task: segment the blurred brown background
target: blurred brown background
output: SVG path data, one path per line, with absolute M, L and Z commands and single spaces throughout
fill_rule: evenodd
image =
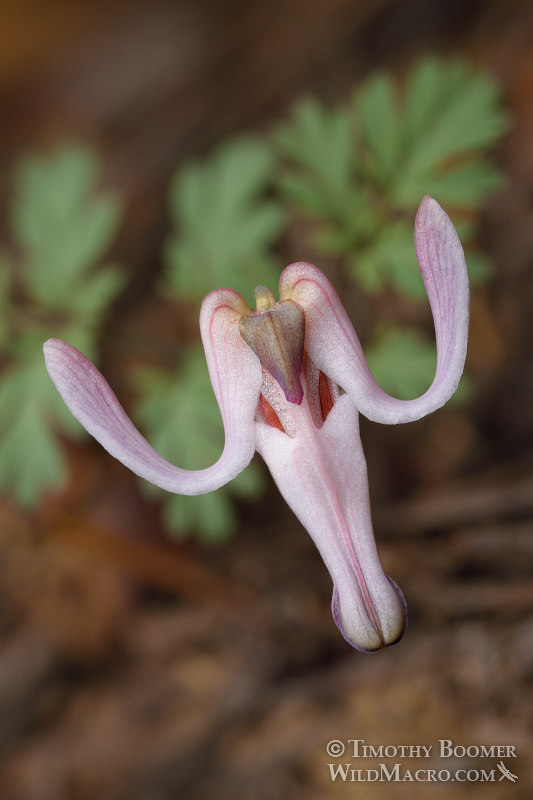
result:
M 0 505 L 0 794 L 1 800 L 195 800 L 244 796 L 285 799 L 448 797 L 529 798 L 533 789 L 533 527 L 531 310 L 533 301 L 533 5 L 525 0 L 372 0 L 169 2 L 3 0 L 0 4 L 0 191 L 3 205 L 9 195 L 11 165 L 23 149 L 81 137 L 103 153 L 107 182 L 126 197 L 127 213 L 116 248 L 118 258 L 131 269 L 129 288 L 115 308 L 107 329 L 133 332 L 140 343 L 156 325 L 170 337 L 178 328 L 149 294 L 158 274 L 161 243 L 168 226 L 166 198 L 170 173 L 184 158 L 206 153 L 221 137 L 242 130 L 264 130 L 305 91 L 330 100 L 346 99 L 356 81 L 380 66 L 401 74 L 419 53 L 457 54 L 491 71 L 501 84 L 515 125 L 494 157 L 507 179 L 484 211 L 480 237 L 495 266 L 495 278 L 473 298 L 469 367 L 479 389 L 469 408 L 446 408 L 427 420 L 393 429 L 362 422 L 377 536 L 385 568 L 401 584 L 409 604 L 410 628 L 399 646 L 369 657 L 350 651 L 330 619 L 330 580 L 310 540 L 271 486 L 261 504 L 240 507 L 240 531 L 230 544 L 215 548 L 170 543 L 158 528 L 156 506 L 140 497 L 134 477 L 95 444 L 68 445 L 72 477 L 66 494 L 51 497 L 35 515 L 24 515 L 5 499 Z M 520 779 L 486 784 L 331 784 L 325 745 L 331 739 L 361 738 L 372 744 L 435 744 L 440 737 L 464 744 L 511 744 L 519 756 L 507 765 Z M 469 759 L 410 766 L 495 768 L 495 761 Z M 104 370 L 115 354 L 102 338 Z M 125 389 L 124 375 L 115 367 L 114 386 Z

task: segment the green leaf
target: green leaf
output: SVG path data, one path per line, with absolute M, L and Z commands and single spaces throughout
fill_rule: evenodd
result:
M 61 486 L 66 476 L 64 460 L 54 433 L 63 432 L 75 437 L 85 436 L 86 432 L 70 413 L 46 372 L 42 350 L 43 341 L 51 337 L 64 338 L 94 359 L 96 329 L 101 317 L 124 281 L 116 267 L 105 267 L 95 272 L 95 264 L 109 247 L 118 224 L 119 205 L 116 199 L 96 191 L 99 172 L 98 158 L 90 149 L 80 146 L 58 148 L 52 155 L 29 155 L 20 162 L 15 178 L 15 196 L 10 209 L 12 230 L 20 252 L 17 262 L 17 293 L 11 298 L 10 285 L 14 268 L 9 259 L 0 257 L 0 340 L 7 365 L 0 376 L 0 490 L 10 492 L 21 505 L 31 508 L 48 488 Z
M 22 275 L 33 297 L 50 308 L 69 309 L 73 291 L 79 289 L 88 272 L 107 251 L 116 232 L 120 216 L 120 206 L 115 197 L 95 193 L 99 169 L 98 159 L 90 149 L 79 146 L 63 147 L 48 156 L 31 155 L 22 160 L 17 171 L 15 196 L 11 216 L 13 231 L 19 245 L 26 253 L 26 265 Z
M 15 201 L 12 210 L 12 226 L 19 242 L 29 252 L 41 253 L 47 250 L 50 239 L 50 229 L 65 229 L 74 213 L 83 207 L 87 195 L 93 187 L 99 172 L 98 162 L 94 154 L 87 148 L 79 146 L 66 146 L 47 156 L 32 154 L 22 159 L 17 168 Z
M 85 280 L 74 287 L 70 301 L 70 311 L 77 320 L 78 324 L 81 320 L 85 325 L 94 325 L 98 323 L 110 304 L 117 295 L 125 282 L 125 275 L 114 266 L 105 266 L 93 274 L 87 276 Z
M 47 400 L 57 394 L 46 372 L 43 361 L 27 363 L 24 367 L 14 368 L 4 373 L 0 383 L 0 491 L 10 492 L 19 504 L 27 508 L 34 506 L 44 491 L 62 484 L 67 476 L 64 461 L 60 449 L 48 427 L 47 412 Z
M 8 340 L 9 332 L 9 319 L 11 315 L 11 278 L 13 266 L 9 258 L 4 254 L 0 252 L 0 351 Z
M 364 349 L 372 373 L 380 386 L 388 393 L 401 399 L 413 399 L 424 393 L 431 384 L 435 373 L 436 359 L 435 345 L 430 343 L 416 330 L 391 326 L 381 328 L 370 345 Z
M 397 398 L 407 400 L 416 398 L 424 394 L 433 381 L 436 365 L 436 350 L 434 342 L 430 342 L 417 330 L 403 327 L 383 326 L 377 331 L 373 341 L 365 349 L 365 354 L 372 373 L 378 384 L 388 393 Z M 472 393 L 470 378 L 464 374 L 456 391 L 449 402 L 458 404 L 466 401 Z
M 249 466 L 236 476 L 231 483 L 231 490 L 236 496 L 245 500 L 249 500 L 254 499 L 262 495 L 265 485 L 263 475 L 255 462 L 251 462 Z
M 29 508 L 34 506 L 44 491 L 50 488 L 57 488 L 63 484 L 66 476 L 64 460 L 59 447 L 43 419 L 39 408 L 34 400 L 28 399 L 20 408 L 9 429 L 2 433 L 0 444 L 0 490 L 10 492 L 22 507 Z
M 187 354 L 178 373 L 172 375 L 155 370 L 146 369 L 137 371 L 135 382 L 140 395 L 137 414 L 143 425 L 148 439 L 155 449 L 170 461 L 188 469 L 203 469 L 218 460 L 224 445 L 223 425 L 210 382 L 203 352 L 200 347 L 194 347 Z M 228 537 L 233 532 L 236 522 L 231 495 L 249 498 L 259 495 L 263 487 L 260 473 L 251 464 L 239 477 L 215 493 L 198 497 L 181 497 L 162 492 L 143 482 L 143 487 L 150 493 L 161 498 L 163 505 L 163 519 L 168 530 L 175 535 L 186 536 L 195 531 L 204 539 L 214 541 Z
M 470 283 L 472 287 L 481 285 L 488 280 L 492 271 L 492 265 L 486 256 L 482 253 L 478 251 L 468 250 L 466 254 L 466 259 Z
M 488 75 L 471 68 L 459 60 L 447 62 L 427 59 L 415 66 L 407 82 L 405 106 L 406 129 L 409 137 L 417 140 L 417 147 L 413 149 L 412 159 L 419 169 L 432 168 L 436 163 L 459 153 L 490 147 L 508 127 L 508 119 L 499 102 L 499 92 L 495 83 Z
M 226 143 L 217 149 L 213 155 L 202 163 L 193 163 L 179 170 L 173 181 L 170 196 L 170 209 L 176 231 L 167 244 L 165 251 L 167 289 L 197 301 L 214 288 L 228 286 L 249 297 L 256 284 L 277 284 L 279 268 L 269 251 L 280 235 L 285 224 L 284 214 L 278 202 L 266 197 L 275 168 L 274 156 L 266 144 L 252 137 L 243 137 Z
M 135 383 L 142 397 L 137 409 L 137 415 L 149 435 L 152 445 L 166 458 L 187 469 L 199 469 L 207 466 L 220 456 L 223 445 L 223 426 L 213 393 L 202 349 L 198 345 L 187 354 L 180 369 L 175 375 L 151 369 L 137 370 Z
M 380 185 L 385 185 L 392 179 L 393 171 L 397 168 L 403 142 L 402 129 L 397 107 L 396 90 L 391 78 L 387 75 L 378 75 L 365 82 L 355 99 L 355 111 L 360 136 L 365 144 L 365 168 L 368 175 Z
M 418 205 L 423 194 L 430 194 L 442 201 L 473 208 L 498 184 L 498 173 L 482 161 L 482 152 L 494 144 L 508 127 L 508 119 L 502 108 L 496 84 L 485 74 L 469 67 L 461 61 L 440 61 L 429 57 L 418 62 L 408 75 L 403 92 L 399 91 L 389 76 L 381 75 L 369 79 L 355 95 L 353 110 L 358 132 L 363 179 L 372 181 L 394 203 L 406 208 Z
M 287 123 L 278 130 L 275 140 L 285 165 L 279 180 L 279 189 L 292 203 L 319 222 L 315 238 L 317 250 L 343 258 L 348 269 L 367 291 L 375 293 L 389 286 L 416 301 L 426 297 L 414 254 L 411 214 L 426 193 L 435 196 L 442 204 L 464 210 L 477 209 L 485 197 L 502 183 L 499 172 L 485 160 L 485 151 L 498 140 L 509 123 L 501 105 L 498 88 L 487 75 L 460 62 L 424 59 L 416 64 L 408 75 L 403 88 L 387 74 L 373 75 L 356 92 L 350 111 L 333 109 L 315 100 L 308 100 L 296 106 Z
M 387 286 L 391 286 L 400 293 L 416 300 L 422 300 L 425 296 L 425 290 L 416 259 L 412 228 L 406 222 L 397 222 L 389 225 L 364 249 L 350 258 L 350 271 L 366 291 L 373 294 L 377 293 Z
M 185 496 L 173 495 L 164 499 L 163 504 L 162 518 L 166 529 L 174 538 L 183 539 L 191 535 L 192 530 L 196 532 L 199 539 L 205 543 L 216 544 L 229 540 L 234 533 L 237 521 L 232 502 L 227 494 L 221 490 L 200 496 Z
M 502 183 L 502 176 L 495 168 L 483 162 L 472 162 L 445 170 L 417 175 L 413 173 L 398 190 L 395 198 L 408 205 L 415 205 L 426 194 L 436 197 L 443 205 L 448 203 L 466 209 L 477 209 L 487 195 L 498 188 Z
M 390 171 L 389 195 L 396 202 L 406 206 L 418 204 L 423 194 L 430 193 L 445 201 L 453 202 L 466 207 L 473 207 L 497 185 L 497 173 L 481 161 L 482 151 L 493 145 L 508 127 L 508 119 L 501 106 L 497 86 L 486 74 L 472 69 L 460 61 L 442 62 L 428 58 L 415 66 L 407 79 L 402 114 L 403 143 L 398 151 L 395 169 Z
M 338 220 L 349 219 L 354 203 L 355 186 L 353 179 L 354 148 L 349 116 L 346 110 L 327 108 L 315 100 L 306 100 L 296 106 L 288 122 L 279 128 L 275 136 L 275 142 L 281 155 L 288 164 L 281 179 L 280 186 L 285 195 L 294 203 L 308 213 Z

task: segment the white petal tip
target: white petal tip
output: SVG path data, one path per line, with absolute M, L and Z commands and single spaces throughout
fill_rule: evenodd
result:
M 397 585 L 390 577 L 386 576 L 389 583 L 389 591 L 381 598 L 379 607 L 374 608 L 373 619 L 368 618 L 367 624 L 363 625 L 359 622 L 354 625 L 350 619 L 350 607 L 343 614 L 338 588 L 334 588 L 332 600 L 332 614 L 335 622 L 345 640 L 355 649 L 361 652 L 369 653 L 376 652 L 396 644 L 402 639 L 407 627 L 407 606 L 403 593 Z
M 422 200 L 417 211 L 415 222 L 415 230 L 421 226 L 429 226 L 433 224 L 441 225 L 445 221 L 449 221 L 448 216 L 436 200 L 427 194 Z

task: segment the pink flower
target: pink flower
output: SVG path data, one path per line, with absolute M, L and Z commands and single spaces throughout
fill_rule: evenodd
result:
M 282 494 L 316 543 L 333 580 L 332 614 L 345 639 L 358 650 L 373 651 L 398 642 L 406 627 L 406 605 L 401 591 L 383 571 L 375 545 L 370 514 L 366 465 L 359 436 L 358 411 L 373 421 L 392 424 L 416 420 L 442 406 L 455 391 L 464 366 L 468 327 L 468 281 L 463 251 L 452 224 L 437 202 L 427 196 L 422 202 L 415 221 L 415 249 L 433 314 L 437 347 L 437 366 L 434 381 L 425 394 L 413 401 L 397 400 L 386 394 L 374 381 L 351 323 L 333 287 L 319 269 L 307 263 L 292 264 L 281 273 L 279 303 L 265 287 L 256 288 L 257 311 L 251 311 L 241 296 L 228 288 L 214 291 L 202 301 L 200 328 L 210 376 L 224 423 L 226 445 L 218 462 L 205 470 L 189 471 L 178 468 L 161 457 L 138 432 L 101 374 L 83 354 L 63 341 L 52 339 L 44 344 L 47 370 L 70 410 L 83 426 L 113 455 L 138 475 L 171 492 L 193 495 L 213 491 L 230 481 L 248 464 L 256 450 L 261 454 Z

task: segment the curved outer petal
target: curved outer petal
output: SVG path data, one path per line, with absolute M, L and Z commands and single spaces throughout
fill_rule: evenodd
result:
M 93 364 L 75 348 L 57 339 L 48 340 L 44 346 L 47 370 L 70 411 L 104 448 L 139 476 L 168 491 L 190 495 L 201 494 L 217 489 L 235 477 L 250 461 L 254 453 L 254 413 L 258 400 L 261 382 L 261 366 L 258 359 L 241 337 L 239 331 L 239 317 L 250 310 L 239 294 L 230 290 L 219 290 L 208 295 L 203 302 L 200 317 L 201 333 L 211 380 L 224 423 L 226 445 L 218 462 L 207 469 L 189 471 L 174 466 L 155 451 L 134 426 L 106 381 Z
M 336 402 L 320 430 L 314 426 L 304 404 L 291 409 L 297 428 L 296 435 L 292 438 L 278 430 L 261 423 L 256 425 L 256 446 L 267 464 L 282 495 L 314 540 L 334 582 L 333 613 L 336 623 L 349 643 L 360 650 L 373 651 L 396 642 L 401 638 L 406 626 L 405 603 L 401 593 L 383 571 L 375 545 L 370 515 L 366 465 L 359 435 L 358 412 L 349 396 L 344 394 Z
M 306 316 L 306 347 L 311 358 L 319 368 L 349 394 L 360 411 L 373 421 L 392 424 L 416 420 L 442 406 L 455 391 L 463 370 L 467 344 L 469 300 L 468 279 L 463 250 L 451 221 L 435 200 L 425 196 L 418 211 L 415 224 L 415 246 L 420 269 L 433 313 L 437 347 L 437 367 L 433 383 L 424 395 L 414 400 L 406 401 L 393 398 L 380 388 L 371 374 L 355 331 L 334 289 L 322 272 L 312 265 L 304 263 L 293 264 L 285 269 L 280 279 L 280 295 L 283 299 L 290 298 L 302 306 Z

